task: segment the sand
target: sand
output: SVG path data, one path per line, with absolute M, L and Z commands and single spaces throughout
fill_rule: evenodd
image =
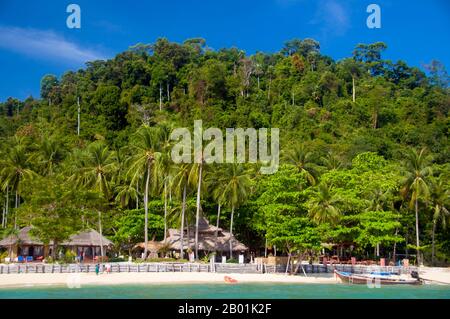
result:
M 4 274 L 0 275 L 0 287 L 22 286 L 59 285 L 105 285 L 128 284 L 168 284 L 191 283 L 224 283 L 224 276 L 228 276 L 242 283 L 272 282 L 287 283 L 311 283 L 334 284 L 338 282 L 332 274 L 318 275 L 320 274 L 312 274 L 307 277 L 301 276 L 292 276 L 281 274 L 241 274 L 201 273 L 176 272 L 170 273 L 163 273 L 112 273 L 108 274 L 82 273 L 34 274 Z
M 97 275 L 94 273 L 79 273 L 29 274 L 0 274 L 0 288 L 5 287 L 60 285 L 76 286 L 83 285 L 107 285 L 130 284 L 168 284 L 191 283 L 224 283 L 224 277 L 228 276 L 242 283 L 276 283 L 288 283 L 335 284 L 341 282 L 331 274 L 308 274 L 307 277 L 300 275 L 293 276 L 282 274 L 237 274 L 182 272 L 174 272 L 142 273 L 110 273 L 112 274 L 101 273 Z M 450 268 L 437 268 L 421 267 L 419 271 L 420 277 L 429 280 L 427 283 L 442 284 L 450 284 Z
M 429 280 L 429 283 L 443 284 L 447 284 L 450 285 L 450 268 L 439 268 L 425 267 L 421 267 L 419 270 L 419 274 L 420 278 L 422 278 L 426 280 Z

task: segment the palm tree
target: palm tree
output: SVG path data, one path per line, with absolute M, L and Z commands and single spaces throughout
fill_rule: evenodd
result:
M 128 207 L 132 199 L 137 200 L 139 194 L 136 186 L 124 179 L 123 183 L 119 183 L 119 184 L 116 188 L 116 193 L 117 191 L 116 199 L 115 197 L 116 202 L 120 203 L 121 207 Z
M 306 149 L 303 144 L 295 147 L 284 153 L 284 157 L 287 162 L 292 165 L 296 166 L 299 172 L 304 174 L 306 178 L 310 185 L 316 185 L 316 172 L 315 165 L 313 161 L 313 154 Z
M 432 264 L 434 267 L 435 261 L 435 235 L 437 224 L 440 221 L 445 230 L 447 224 L 447 220 L 448 220 L 450 216 L 450 211 L 445 207 L 448 207 L 449 203 L 450 194 L 447 186 L 444 182 L 444 177 L 441 175 L 437 180 L 433 180 L 432 187 L 430 202 L 433 213 L 432 243 Z
M 1 186 L 3 190 L 7 190 L 11 189 L 15 191 L 15 209 L 19 208 L 20 196 L 22 188 L 22 184 L 30 180 L 37 175 L 32 169 L 31 159 L 26 152 L 25 146 L 20 144 L 11 148 L 11 150 L 5 154 L 6 159 L 0 162 L 0 173 L 2 184 Z M 16 226 L 16 217 L 15 219 L 15 228 Z
M 329 170 L 338 169 L 342 168 L 343 164 L 341 159 L 335 154 L 333 152 L 329 151 L 326 155 L 327 156 L 322 157 L 321 160 L 324 166 Z
M 37 151 L 34 155 L 33 159 L 35 158 L 39 166 L 42 167 L 42 175 L 53 175 L 55 166 L 59 163 L 64 159 L 64 150 L 62 144 L 57 140 L 53 138 L 44 137 L 41 141 L 37 146 Z
M 183 251 L 184 243 L 184 227 L 186 208 L 186 198 L 189 185 L 189 177 L 191 170 L 190 164 L 181 164 L 176 167 L 177 169 L 173 181 L 175 189 L 182 201 L 181 211 L 180 234 L 180 258 L 182 259 L 184 255 L 184 249 Z M 189 240 L 188 243 L 189 246 Z
M 163 188 L 164 212 L 164 241 L 166 240 L 168 227 L 167 226 L 168 200 L 168 193 L 172 178 L 173 178 L 172 173 L 173 169 L 172 168 L 173 163 L 171 159 L 171 150 L 172 142 L 170 136 L 172 130 L 172 126 L 165 124 L 159 126 L 161 134 L 162 145 L 161 146 L 162 151 L 161 154 L 160 159 L 157 164 L 158 177 Z
M 224 186 L 223 193 L 223 198 L 225 202 L 231 209 L 230 232 L 230 239 L 229 243 L 230 247 L 230 259 L 232 256 L 232 247 L 233 229 L 234 215 L 235 209 L 239 207 L 248 198 L 251 186 L 251 180 L 250 176 L 249 171 L 245 169 L 243 165 L 235 164 L 226 164 L 224 167 L 223 173 L 220 179 Z
M 76 166 L 74 174 L 69 178 L 72 180 L 78 185 L 86 187 L 98 192 L 103 195 L 104 199 L 109 200 L 111 197 L 111 182 L 118 167 L 116 159 L 116 154 L 110 151 L 107 145 L 101 142 L 93 142 L 81 155 L 75 164 Z M 102 237 L 102 227 L 101 220 L 102 218 L 101 209 L 98 209 L 98 222 L 99 232 Z M 101 256 L 104 256 L 103 246 L 101 243 Z
M 338 221 L 341 215 L 340 209 L 336 206 L 340 201 L 340 199 L 331 193 L 331 187 L 325 183 L 321 183 L 318 187 L 318 191 L 316 194 L 316 196 L 311 199 L 308 204 L 309 208 L 308 215 L 312 220 L 318 224 L 325 223 L 334 223 Z
M 415 212 L 417 259 L 418 265 L 421 265 L 422 260 L 420 252 L 419 229 L 419 200 L 427 198 L 429 194 L 428 177 L 432 175 L 432 170 L 430 166 L 431 158 L 427 153 L 426 149 L 422 148 L 419 152 L 413 149 L 406 151 L 406 160 L 405 164 L 406 170 L 406 176 L 403 183 L 402 194 L 405 196 L 410 194 L 410 207 L 414 206 Z
M 222 171 L 219 166 L 216 166 L 214 170 L 207 176 L 207 184 L 209 188 L 213 198 L 216 202 L 218 206 L 217 213 L 216 227 L 215 236 L 215 250 L 217 250 L 219 224 L 220 220 L 221 208 L 225 201 L 224 195 L 223 197 L 225 186 L 224 179 L 218 178 L 218 177 L 222 176 Z
M 142 126 L 137 132 L 134 138 L 132 148 L 135 155 L 131 159 L 132 163 L 130 166 L 129 173 L 132 177 L 132 183 L 135 183 L 141 175 L 145 175 L 144 211 L 145 209 L 145 225 L 144 234 L 145 240 L 144 257 L 146 260 L 148 250 L 147 246 L 148 242 L 148 207 L 151 179 L 153 183 L 152 186 L 154 187 L 156 180 L 155 172 L 156 172 L 154 163 L 157 161 L 160 156 L 160 135 L 158 129 L 153 129 L 147 126 Z
M 198 231 L 200 215 L 201 203 L 201 190 L 203 182 L 203 162 L 202 163 L 195 163 L 191 166 L 191 170 L 189 176 L 189 183 L 197 185 L 196 208 L 196 213 L 195 234 L 195 258 L 198 259 Z

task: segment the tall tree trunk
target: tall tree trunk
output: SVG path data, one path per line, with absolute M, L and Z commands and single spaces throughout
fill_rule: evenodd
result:
M 267 255 L 267 236 L 265 239 L 265 245 L 264 256 L 266 259 Z
M 9 186 L 8 184 L 6 191 L 6 205 L 5 212 L 6 214 L 5 219 L 5 223 L 4 227 L 6 228 L 7 226 L 9 210 Z
M 168 100 L 170 103 L 170 94 L 169 87 L 169 83 L 167 83 L 167 94 Z
M 104 253 L 104 250 L 102 238 L 102 224 L 101 220 L 102 214 L 101 216 L 101 212 L 99 209 L 98 214 L 98 222 L 100 238 L 100 246 L 101 258 L 103 262 Z
M 395 267 L 396 259 L 396 250 L 397 242 L 394 242 L 393 253 L 393 259 L 394 265 Z M 398 232 L 398 228 L 396 228 L 395 236 L 397 236 Z
M 184 255 L 184 248 L 183 250 L 184 243 L 184 225 L 185 215 L 186 197 L 186 185 L 185 183 L 183 190 L 182 209 L 181 223 L 180 234 L 180 258 L 183 259 Z M 188 245 L 189 247 L 189 243 L 188 241 Z
M 232 205 L 231 219 L 230 224 L 230 238 L 229 242 L 230 254 L 230 259 L 233 258 L 232 251 L 232 245 L 233 231 L 233 227 L 234 211 L 234 205 Z
M 377 128 L 378 124 L 378 110 L 374 110 L 374 113 L 372 115 L 372 128 L 375 129 Z
M 352 77 L 352 93 L 353 103 L 355 103 L 356 99 L 356 95 L 355 82 L 355 78 L 353 74 Z
M 419 225 L 418 206 L 418 200 L 416 197 L 415 204 L 415 209 L 416 227 L 416 238 L 417 256 L 417 262 L 418 266 L 420 266 L 422 261 L 421 258 L 420 250 L 419 231 Z
M 217 251 L 218 239 L 218 231 L 220 218 L 221 208 L 221 204 L 219 201 L 218 206 L 217 219 L 216 223 L 215 240 L 215 251 Z
M 300 251 L 298 255 L 297 263 L 296 267 L 294 271 L 294 275 L 297 274 L 298 271 L 301 266 L 302 268 L 302 262 L 303 256 Z
M 432 237 L 432 265 L 435 266 L 435 236 L 436 224 L 436 220 L 433 220 Z
M 164 183 L 164 242 L 166 241 L 167 233 L 167 180 L 165 180 Z
M 57 260 L 56 259 L 57 242 L 56 240 L 55 240 L 53 240 L 52 256 L 53 261 Z
M 78 107 L 77 112 L 77 134 L 79 137 L 80 133 L 80 114 L 81 116 L 80 102 L 79 95 L 77 98 L 77 103 Z
M 139 209 L 139 198 L 138 194 L 139 190 L 139 180 L 137 180 L 136 183 L 136 209 Z
M 199 173 L 198 181 L 197 198 L 197 204 L 196 217 L 195 236 L 195 257 L 198 261 L 198 232 L 200 213 L 200 208 L 201 192 L 202 172 L 203 165 L 200 162 Z
M 6 209 L 7 208 L 3 207 L 2 212 L 2 228 L 5 228 L 5 217 Z
M 291 259 L 291 253 L 289 250 L 288 254 L 288 258 L 285 271 L 285 275 L 286 275 L 290 267 Z
M 17 189 L 15 192 L 15 203 L 14 220 L 14 229 L 17 229 L 17 210 L 19 206 L 19 202 L 20 198 L 19 197 Z
M 159 104 L 160 112 L 162 109 L 162 87 L 160 82 L 160 91 Z
M 147 173 L 145 189 L 144 202 L 145 217 L 144 242 L 145 240 L 144 247 L 144 259 L 147 259 L 147 255 L 148 249 L 147 244 L 148 246 L 148 204 L 149 190 L 149 186 L 151 170 L 151 165 L 149 162 L 147 165 Z
M 268 95 L 268 100 L 270 104 L 270 96 L 271 88 L 272 78 L 271 75 L 269 80 Z

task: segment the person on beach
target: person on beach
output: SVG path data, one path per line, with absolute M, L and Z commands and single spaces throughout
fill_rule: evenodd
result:
M 101 265 L 97 264 L 96 263 L 95 270 L 96 275 L 99 275 L 100 267 L 100 266 Z
M 106 270 L 107 274 L 110 274 L 111 270 L 111 264 L 107 263 L 109 264 L 106 264 Z

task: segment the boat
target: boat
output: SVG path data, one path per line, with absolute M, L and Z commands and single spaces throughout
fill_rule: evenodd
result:
M 232 278 L 228 276 L 225 276 L 224 279 L 225 282 L 228 283 L 237 283 L 237 280 Z
M 340 271 L 335 270 L 335 275 L 343 282 L 355 284 L 372 284 L 393 285 L 400 284 L 419 285 L 423 283 L 416 273 L 413 274 L 409 277 L 386 272 L 375 272 L 367 274 L 357 274 L 348 272 Z

